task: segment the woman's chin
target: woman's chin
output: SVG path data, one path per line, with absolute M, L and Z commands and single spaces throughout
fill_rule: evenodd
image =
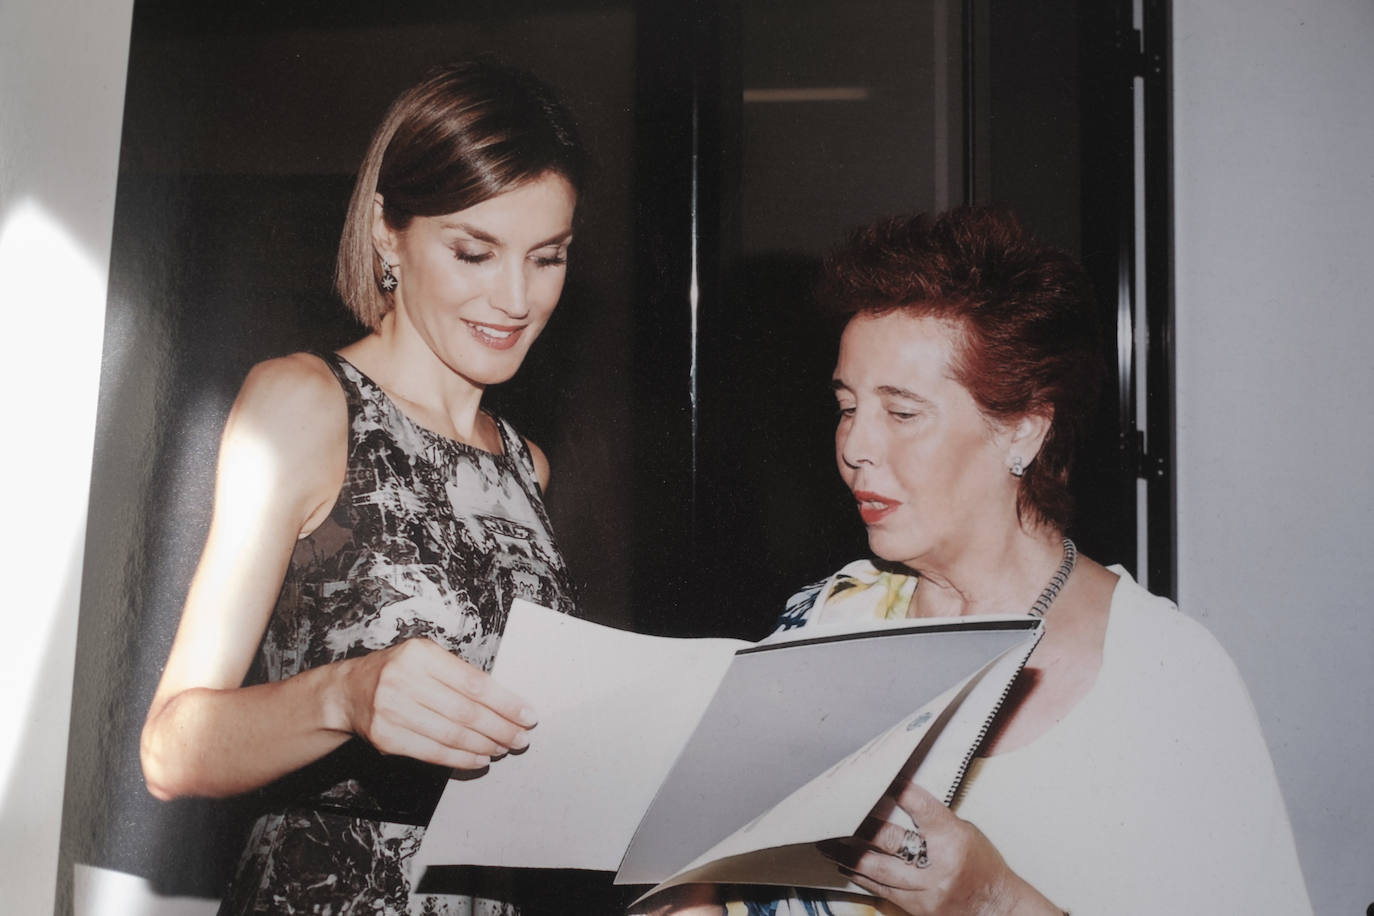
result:
M 868 541 L 870 552 L 879 559 L 888 563 L 910 565 L 910 560 L 917 555 L 909 544 L 895 544 L 892 538 L 884 537 L 882 533 L 870 529 Z
M 516 375 L 523 362 L 523 351 L 518 358 L 500 359 L 449 359 L 443 360 L 450 369 L 476 386 L 483 387 L 498 385 L 508 381 Z

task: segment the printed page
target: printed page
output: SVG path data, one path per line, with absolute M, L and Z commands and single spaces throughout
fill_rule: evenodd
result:
M 862 893 L 813 847 L 822 840 L 852 836 L 913 753 L 919 753 L 923 741 L 929 739 L 942 714 L 960 699 L 967 685 L 961 684 L 922 707 L 710 849 L 676 874 L 646 893 L 636 904 L 666 888 L 686 883 L 715 882 L 805 886 Z
M 819 855 L 814 844 L 823 840 L 852 836 L 898 776 L 912 780 L 940 798 L 950 798 L 1008 687 L 1033 650 L 1042 630 L 1036 630 L 975 674 L 916 711 L 720 843 L 685 868 L 639 898 L 637 905 L 661 890 L 684 883 L 744 883 L 816 888 L 866 895 L 866 891 L 847 880 L 830 861 Z M 909 825 L 900 810 L 874 814 Z
M 615 870 L 643 813 L 711 697 L 737 649 L 751 644 L 735 640 L 656 638 L 608 628 L 518 600 L 513 605 L 492 676 L 528 701 L 541 717 L 526 751 L 499 759 L 478 776 L 450 779 L 413 865 L 417 878 L 430 865 L 477 865 Z
M 645 816 L 616 877 L 617 884 L 658 884 L 697 862 L 700 857 L 842 761 L 921 709 L 968 679 L 1013 647 L 1033 645 L 1041 626 L 1034 618 L 1022 617 L 910 621 L 857 634 L 847 629 L 816 628 L 808 637 L 782 643 L 761 644 L 740 652 Z M 805 841 L 832 829 L 830 822 L 821 825 L 803 805 L 773 824 L 781 831 L 768 841 Z M 898 761 L 876 775 L 877 795 L 836 804 L 854 804 L 857 824 L 915 748 L 913 741 Z
M 908 778 L 942 800 L 947 806 L 952 803 L 972 755 L 982 743 L 989 725 L 992 712 L 1000 708 L 1012 683 L 1025 664 L 1043 634 L 1043 626 L 1037 630 L 1034 638 L 997 659 L 985 673 L 971 682 L 953 713 L 932 732 L 932 739 L 913 760 Z

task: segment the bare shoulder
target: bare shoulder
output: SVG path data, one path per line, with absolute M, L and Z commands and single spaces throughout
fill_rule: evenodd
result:
M 249 432 L 264 436 L 283 450 L 331 444 L 345 433 L 347 410 L 344 394 L 333 374 L 318 357 L 303 352 L 258 363 L 249 371 L 231 413 L 230 430 Z
M 1046 615 L 1045 634 L 1006 699 L 1003 712 L 991 730 L 981 752 L 989 756 L 1028 746 L 1060 721 L 1090 692 L 1100 672 L 1112 598 L 1120 577 L 1090 559 L 1080 556 L 1066 586 Z
M 1077 664 L 1096 668 L 1100 662 L 1114 595 L 1120 576 L 1087 557 L 1080 556 L 1064 591 L 1048 614 L 1046 639 Z
M 541 491 L 547 491 L 551 474 L 551 468 L 547 457 L 541 448 L 531 440 L 525 438 L 524 442 L 530 453 L 535 470 L 537 480 Z
M 346 465 L 347 405 L 343 390 L 327 366 L 316 356 L 300 353 L 261 362 L 249 371 L 229 416 L 221 446 L 220 483 L 233 485 L 238 477 L 250 474 L 275 497 L 295 506 L 306 530 L 313 527 L 309 519 L 335 500 Z M 244 486 L 254 486 L 250 480 L 243 480 Z
M 319 357 L 306 353 L 295 353 L 256 364 L 249 372 L 240 391 L 239 402 L 269 411 L 288 411 L 295 410 L 316 411 L 345 406 L 343 392 L 333 374 Z
M 1092 617 L 1101 619 L 1104 626 L 1120 576 L 1093 560 L 1085 556 L 1080 556 L 1072 576 L 1079 580 L 1080 592 L 1078 599 L 1082 604 L 1085 612 Z

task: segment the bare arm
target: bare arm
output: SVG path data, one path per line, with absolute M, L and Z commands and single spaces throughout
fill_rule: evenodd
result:
M 484 673 L 427 640 L 413 640 L 370 655 L 318 667 L 277 683 L 240 687 L 266 627 L 296 540 L 326 517 L 339 491 L 346 461 L 346 410 L 343 394 L 328 370 L 312 357 L 299 355 L 263 363 L 251 372 L 230 415 L 222 441 L 212 524 L 173 645 L 141 735 L 141 760 L 150 792 L 163 800 L 182 795 L 224 796 L 257 787 L 319 758 L 358 733 L 382 750 L 461 768 L 481 767 L 492 757 L 526 744 L 525 729 L 534 721 L 519 699 L 500 688 Z

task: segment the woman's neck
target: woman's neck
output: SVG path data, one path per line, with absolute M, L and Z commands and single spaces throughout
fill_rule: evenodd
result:
M 909 563 L 920 574 L 921 582 L 914 595 L 912 616 L 962 616 L 984 614 L 1026 613 L 1039 596 L 1062 561 L 1062 535 L 1046 526 L 1028 529 L 1018 524 L 1000 535 L 973 538 L 971 542 Z
M 486 447 L 487 431 L 481 421 L 480 407 L 485 387 L 475 383 L 442 362 L 418 335 L 401 326 L 392 311 L 373 333 L 344 349 L 343 353 L 386 390 L 387 394 L 418 422 L 446 436 L 478 446 Z

